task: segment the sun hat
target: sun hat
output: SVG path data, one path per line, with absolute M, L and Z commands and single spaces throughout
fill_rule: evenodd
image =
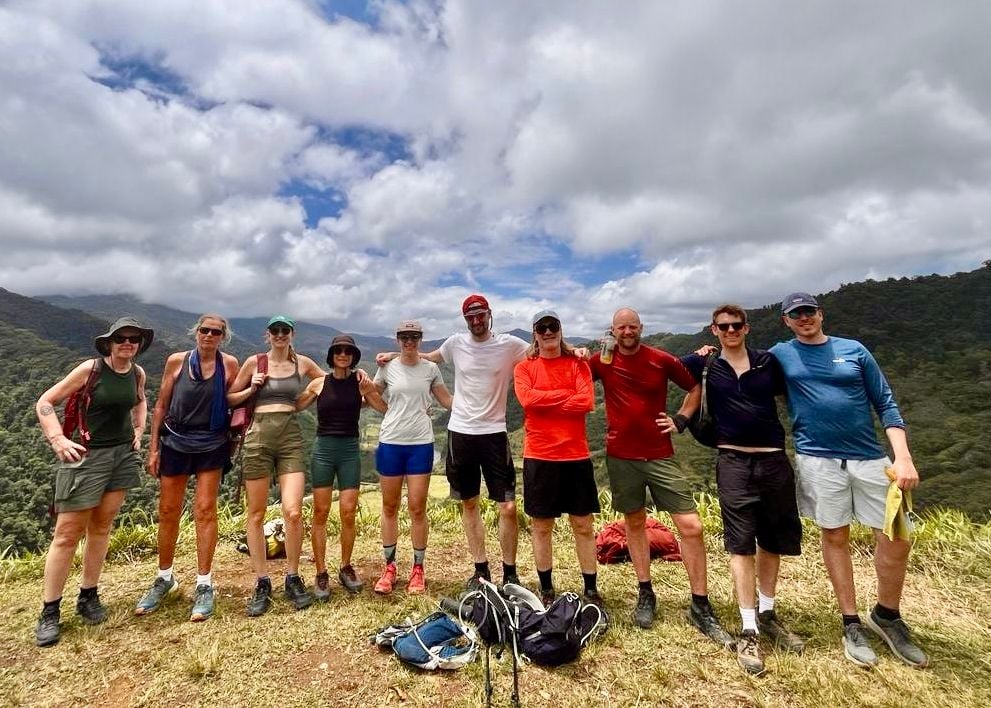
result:
M 356 345 L 352 335 L 340 334 L 334 337 L 328 350 L 326 360 L 328 364 L 332 367 L 334 366 L 333 355 L 333 349 L 339 346 L 344 346 L 351 350 L 352 357 L 351 368 L 357 367 L 361 357 L 361 351 Z
M 139 330 L 141 334 L 142 340 L 138 350 L 138 354 L 145 352 L 150 346 L 154 338 L 154 333 L 152 329 L 144 327 L 139 323 L 137 319 L 131 316 L 123 316 L 115 321 L 107 332 L 94 338 L 94 345 L 97 351 L 104 356 L 109 356 L 111 349 L 111 337 L 118 331 L 125 328 L 133 328 Z

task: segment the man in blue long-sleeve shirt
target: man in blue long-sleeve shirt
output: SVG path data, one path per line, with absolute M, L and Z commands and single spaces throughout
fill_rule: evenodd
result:
M 823 313 L 815 298 L 806 293 L 793 293 L 781 303 L 782 320 L 796 338 L 776 345 L 769 350 L 779 361 L 784 372 L 796 450 L 799 508 L 803 515 L 814 519 L 821 529 L 823 558 L 844 620 L 844 655 L 859 666 L 874 666 L 878 661 L 858 617 L 849 544 L 849 527 L 853 518 L 874 529 L 877 579 L 877 603 L 867 619 L 867 626 L 879 635 L 903 662 L 921 668 L 929 663 L 926 654 L 913 643 L 908 627 L 898 614 L 910 546 L 906 540 L 891 540 L 882 533 L 888 480 L 885 470 L 892 467 L 897 485 L 904 490 L 915 488 L 919 480 L 907 443 L 904 423 L 888 384 L 875 359 L 859 341 L 828 336 L 823 331 Z M 872 409 L 879 416 L 895 460 L 889 459 L 875 436 Z

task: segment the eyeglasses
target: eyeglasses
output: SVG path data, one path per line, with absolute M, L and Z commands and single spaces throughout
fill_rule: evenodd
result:
M 110 338 L 113 343 L 118 344 L 126 343 L 136 344 L 140 344 L 143 339 L 142 335 L 134 335 L 128 336 L 117 334 L 113 334 Z
M 397 339 L 402 342 L 414 342 L 419 341 L 422 337 L 422 335 L 418 333 L 401 333 L 397 335 Z
M 727 322 L 722 323 L 715 323 L 715 325 L 721 332 L 726 332 L 732 329 L 734 331 L 740 331 L 747 326 L 745 322 Z
M 220 329 L 202 326 L 198 328 L 198 333 L 204 335 L 221 336 L 224 334 L 224 330 Z
M 540 322 L 534 325 L 534 330 L 538 335 L 542 335 L 547 332 L 556 333 L 560 331 L 561 327 L 560 322 L 552 320 L 546 323 Z
M 351 349 L 345 346 L 336 346 L 332 348 L 332 356 L 347 355 L 351 355 Z
M 268 328 L 269 333 L 273 335 L 280 336 L 286 336 L 291 334 L 293 330 L 288 327 L 277 327 Z
M 788 318 L 795 320 L 805 317 L 812 317 L 816 315 L 818 311 L 817 308 L 809 306 L 803 306 L 790 311 L 786 314 Z

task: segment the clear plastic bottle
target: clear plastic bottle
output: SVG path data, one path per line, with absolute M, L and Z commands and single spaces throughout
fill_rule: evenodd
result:
M 616 345 L 616 340 L 610 328 L 605 334 L 601 342 L 601 347 L 600 360 L 602 364 L 608 365 L 612 363 L 614 350 Z

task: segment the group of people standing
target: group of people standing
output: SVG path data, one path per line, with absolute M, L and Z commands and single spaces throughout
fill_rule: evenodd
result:
M 649 503 L 670 514 L 679 533 L 689 585 L 688 620 L 708 638 L 736 652 L 741 667 L 757 675 L 765 670 L 761 634 L 786 651 L 800 652 L 805 644 L 777 618 L 775 596 L 780 556 L 800 553 L 802 512 L 822 529 L 823 558 L 842 614 L 844 655 L 859 666 L 878 663 L 864 626 L 880 636 L 900 659 L 916 667 L 928 664 L 898 612 L 910 543 L 881 534 L 889 467 L 899 488 L 910 489 L 919 484 L 896 403 L 876 361 L 860 343 L 823 334 L 823 312 L 813 296 L 796 292 L 781 303 L 782 320 L 796 337 L 765 352 L 746 346 L 747 312 L 733 304 L 715 309 L 710 329 L 721 347 L 680 358 L 641 342 L 642 324 L 636 311 L 622 307 L 612 318 L 614 349 L 589 355 L 565 341 L 560 316 L 546 309 L 533 316 L 531 341 L 493 331 L 493 313 L 484 295 L 470 295 L 461 305 L 467 331 L 450 336 L 433 352 L 419 352 L 424 329 L 417 320 L 402 321 L 396 331 L 399 351 L 379 354 L 374 379 L 356 367 L 362 355 L 349 335 L 336 336 L 327 353 L 328 373 L 291 346 L 296 323 L 284 316 L 272 317 L 267 327 L 268 352 L 249 357 L 242 365 L 219 348 L 231 331 L 225 318 L 204 314 L 192 331 L 197 347 L 168 357 L 154 416 L 146 470 L 160 480 L 159 572 L 135 613 L 153 612 L 179 586 L 171 567 L 188 477 L 196 478 L 194 505 L 198 568 L 190 620 L 204 620 L 213 613 L 212 559 L 217 539 L 216 494 L 230 454 L 227 430 L 229 407 L 253 405 L 254 417 L 244 441 L 243 473 L 247 503 L 247 540 L 257 584 L 246 613 L 257 617 L 271 605 L 272 586 L 266 572 L 263 521 L 273 476 L 279 483 L 286 538 L 285 597 L 299 610 L 329 595 L 325 529 L 334 486 L 339 490 L 342 558 L 338 579 L 347 592 L 359 592 L 364 584 L 351 563 L 359 480 L 358 415 L 365 404 L 384 414 L 376 457 L 382 493 L 382 573 L 373 591 L 389 595 L 397 582 L 398 513 L 405 479 L 413 556 L 406 591 L 426 591 L 427 494 L 434 458 L 431 403 L 450 409 L 446 465 L 451 497 L 459 502 L 473 568 L 467 587 L 492 578 L 479 503 L 482 479 L 497 508 L 503 582 L 518 583 L 516 481 L 506 424 L 507 393 L 511 383 L 524 412 L 523 502 L 531 523 L 534 564 L 543 601 L 555 598 L 552 544 L 555 519 L 568 514 L 587 602 L 605 605 L 598 590 L 593 519 L 600 506 L 584 424 L 598 379 L 604 388 L 607 424 L 606 461 L 613 507 L 624 514 L 637 591 L 633 624 L 649 629 L 657 613 L 645 527 Z M 140 442 L 147 412 L 143 372 L 132 360 L 152 343 L 153 332 L 124 317 L 96 340 L 102 367 L 87 410 L 91 438 L 85 447 L 65 437 L 53 407 L 84 386 L 95 364 L 86 361 L 40 397 L 36 413 L 59 460 L 55 502 L 59 514 L 45 569 L 44 606 L 35 632 L 38 645 L 53 645 L 59 638 L 59 602 L 77 542 L 86 537 L 78 612 L 87 623 L 107 617 L 96 591 L 111 525 L 127 489 L 138 484 Z M 708 600 L 705 541 L 689 478 L 673 459 L 672 433 L 682 431 L 701 403 L 702 383 L 717 430 L 717 482 L 727 551 L 743 629 L 738 640 L 725 631 Z M 863 625 L 857 613 L 848 536 L 853 518 L 875 529 L 878 601 Z M 314 584 L 311 592 L 298 572 L 303 536 L 301 510 L 305 484 L 302 436 L 296 412 L 317 403 L 317 435 L 312 454 Z M 774 400 L 786 394 L 795 436 L 797 477 L 784 450 L 784 434 Z M 879 415 L 894 455 L 889 460 L 874 435 L 872 409 Z M 687 392 L 675 414 L 666 411 L 669 381 Z M 437 364 L 454 365 L 454 394 L 448 392 Z

